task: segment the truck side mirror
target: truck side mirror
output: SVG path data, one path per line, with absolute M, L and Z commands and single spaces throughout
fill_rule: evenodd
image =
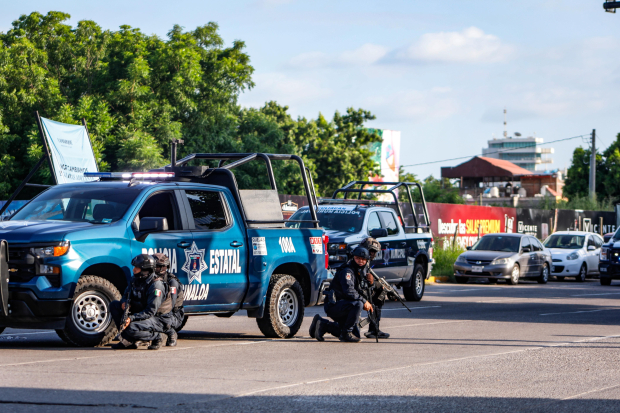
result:
M 383 228 L 375 228 L 370 231 L 370 235 L 372 238 L 376 238 L 387 237 L 388 235 L 387 229 Z
M 138 234 L 136 238 L 139 242 L 143 242 L 147 237 L 149 233 L 167 231 L 168 227 L 167 219 L 163 217 L 145 217 L 140 220 Z

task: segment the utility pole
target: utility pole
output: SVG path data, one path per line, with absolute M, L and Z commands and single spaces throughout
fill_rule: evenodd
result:
M 596 133 L 594 128 L 591 137 L 591 157 L 590 164 L 589 187 L 589 194 L 592 199 L 595 199 L 596 195 L 595 185 L 596 181 L 596 148 L 595 139 Z

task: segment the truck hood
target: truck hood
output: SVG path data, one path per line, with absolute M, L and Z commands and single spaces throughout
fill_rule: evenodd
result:
M 343 243 L 356 242 L 360 242 L 362 238 L 363 238 L 361 234 L 345 232 L 341 231 L 325 230 L 325 234 L 329 237 L 329 243 Z
M 62 241 L 67 233 L 77 230 L 92 228 L 94 224 L 86 222 L 52 221 L 30 221 L 13 220 L 9 221 L 0 221 L 0 239 L 4 239 L 10 242 L 21 243 L 41 242 L 54 241 Z

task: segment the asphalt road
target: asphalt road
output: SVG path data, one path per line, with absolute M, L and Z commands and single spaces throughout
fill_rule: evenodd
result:
M 254 321 L 240 314 L 227 319 L 210 316 L 190 318 L 177 347 L 158 350 L 113 351 L 109 348 L 89 349 L 66 348 L 54 332 L 7 329 L 0 337 L 0 412 L 56 411 L 61 412 L 103 411 L 260 412 L 286 411 L 311 412 L 344 410 L 357 412 L 424 411 L 464 412 L 495 411 L 620 412 L 620 282 L 604 288 L 594 279 L 582 284 L 569 280 L 541 285 L 527 281 L 517 286 L 481 284 L 429 284 L 422 302 L 412 303 L 412 314 L 395 302 L 386 305 L 381 328 L 393 336 L 385 341 L 363 340 L 360 344 L 341 343 L 330 337 L 323 344 L 309 338 L 307 329 L 313 316 L 323 308 L 308 308 L 300 336 L 287 340 L 272 340 L 263 338 Z

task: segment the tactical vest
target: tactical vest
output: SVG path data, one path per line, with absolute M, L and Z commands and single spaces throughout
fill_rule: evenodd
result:
M 174 308 L 178 309 L 183 307 L 184 297 L 184 286 L 173 274 L 169 274 L 168 279 L 169 284 L 174 278 L 176 280 L 179 286 L 178 288 L 177 295 L 177 299 Z M 169 285 L 170 289 L 172 286 Z
M 166 282 L 164 278 L 160 277 L 158 278 L 164 285 L 166 290 L 165 293 L 165 297 L 160 306 L 158 310 L 157 315 L 161 315 L 169 313 L 172 309 L 172 304 L 171 289 L 168 283 L 169 282 Z

